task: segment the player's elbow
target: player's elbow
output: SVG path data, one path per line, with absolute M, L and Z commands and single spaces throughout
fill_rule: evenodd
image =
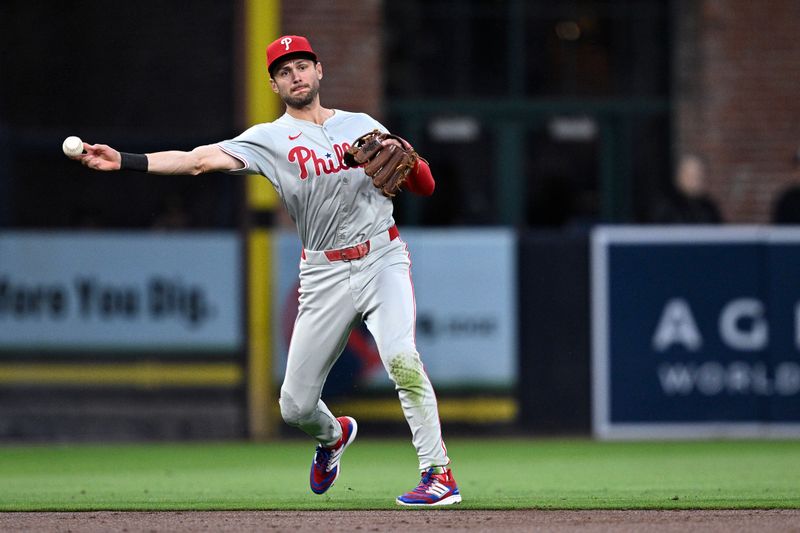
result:
M 404 188 L 409 192 L 417 196 L 432 196 L 434 189 L 434 185 L 423 185 L 412 183 L 408 183 Z
M 189 175 L 196 176 L 202 174 L 206 172 L 201 165 L 196 165 L 190 168 Z
M 409 191 L 417 195 L 424 196 L 429 196 L 433 194 L 435 187 L 435 180 L 434 180 L 428 164 L 424 159 L 419 159 L 407 183 L 407 187 Z
M 191 153 L 192 156 L 189 162 L 189 174 L 195 176 L 209 172 L 213 171 L 211 162 L 208 157 L 195 153 Z
M 421 196 L 431 196 L 435 189 L 435 182 L 431 180 L 431 181 L 420 185 L 416 193 Z
M 188 170 L 191 175 L 196 175 L 213 172 L 231 170 L 242 167 L 241 163 L 237 160 L 223 152 L 215 145 L 207 145 L 198 147 L 189 152 Z

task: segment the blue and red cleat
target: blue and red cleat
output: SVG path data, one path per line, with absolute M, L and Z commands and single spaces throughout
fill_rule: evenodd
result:
M 451 470 L 445 467 L 443 473 L 436 473 L 441 469 L 436 467 L 432 467 L 422 473 L 422 478 L 419 484 L 415 489 L 400 496 L 396 500 L 399 505 L 427 507 L 428 506 L 441 506 L 453 504 L 461 502 L 461 496 Z
M 339 464 L 341 457 L 347 446 L 352 443 L 356 436 L 357 432 L 357 423 L 352 417 L 338 417 L 337 420 L 340 424 L 342 428 L 342 436 L 335 446 L 331 447 L 327 447 L 320 445 L 316 448 L 315 456 L 311 466 L 310 479 L 310 486 L 312 491 L 317 494 L 323 494 L 332 486 L 338 477 L 340 472 Z

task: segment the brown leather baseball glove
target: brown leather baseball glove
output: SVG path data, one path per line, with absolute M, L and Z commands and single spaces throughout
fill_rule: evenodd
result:
M 384 196 L 393 197 L 397 194 L 420 158 L 408 142 L 396 135 L 381 132 L 376 129 L 359 137 L 345 153 L 343 157 L 345 164 L 351 167 L 363 166 L 365 173 L 371 177 L 375 187 L 381 190 Z M 393 138 L 399 145 L 395 143 L 383 143 Z

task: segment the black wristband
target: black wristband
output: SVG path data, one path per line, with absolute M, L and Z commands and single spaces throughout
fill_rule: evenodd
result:
M 144 154 L 139 154 L 120 152 L 121 158 L 120 170 L 131 170 L 144 172 L 148 172 L 148 157 Z

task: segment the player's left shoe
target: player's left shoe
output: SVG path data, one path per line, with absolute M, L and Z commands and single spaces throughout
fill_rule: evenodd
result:
M 399 505 L 427 507 L 432 506 L 441 506 L 453 504 L 461 502 L 461 496 L 451 470 L 448 468 L 444 468 L 444 472 L 437 472 L 437 467 L 432 467 L 422 473 L 422 477 L 418 486 L 411 491 L 399 496 L 396 500 Z
M 332 486 L 338 477 L 340 472 L 339 462 L 344 451 L 351 444 L 355 438 L 357 433 L 357 424 L 354 418 L 348 417 L 338 417 L 337 420 L 340 424 L 342 429 L 342 435 L 337 444 L 331 447 L 327 447 L 320 445 L 316 448 L 314 459 L 311 466 L 310 479 L 310 486 L 312 491 L 317 494 L 323 494 Z

